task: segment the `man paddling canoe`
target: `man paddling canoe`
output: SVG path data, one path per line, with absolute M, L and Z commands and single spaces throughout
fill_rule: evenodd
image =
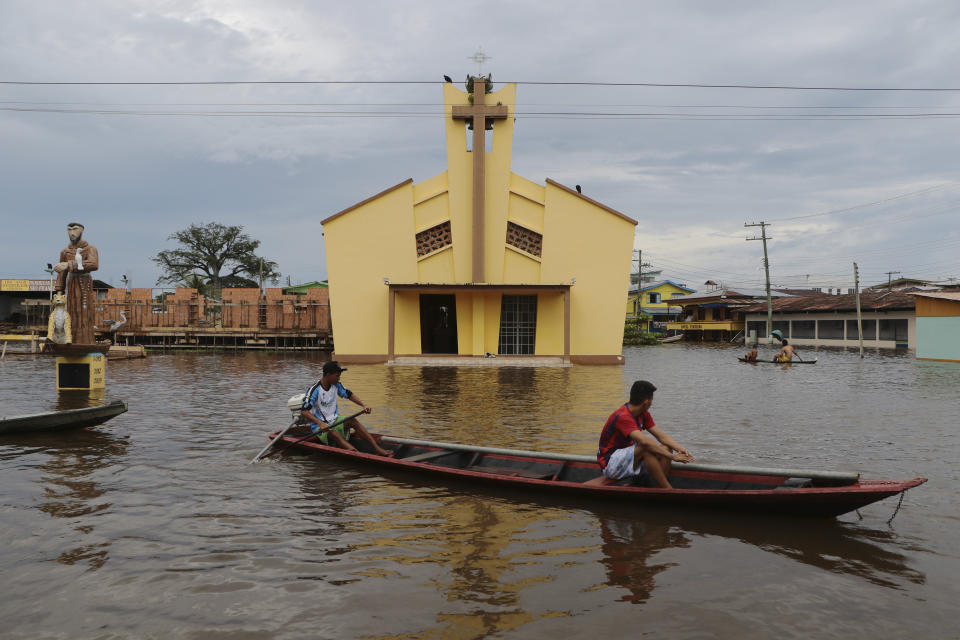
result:
M 611 485 L 628 478 L 648 475 L 659 488 L 671 488 L 668 478 L 672 461 L 686 463 L 694 461 L 694 457 L 655 424 L 649 411 L 656 388 L 651 382 L 641 380 L 634 383 L 631 388 L 629 401 L 611 414 L 604 426 L 600 436 L 597 458 L 603 472 L 602 476 L 589 480 L 586 484 Z M 650 436 L 643 436 L 645 430 Z
M 349 430 L 353 430 L 356 434 L 371 445 L 376 453 L 383 456 L 392 456 L 392 452 L 383 449 L 356 418 L 351 418 L 337 425 L 338 414 L 338 397 L 349 399 L 362 408 L 364 413 L 371 413 L 371 408 L 366 405 L 351 391 L 343 386 L 340 381 L 342 372 L 348 370 L 339 366 L 338 361 L 329 361 L 322 366 L 322 377 L 305 394 L 301 409 L 301 415 L 304 420 L 309 422 L 314 433 L 320 442 L 353 451 L 358 451 L 348 440 Z
M 771 332 L 772 336 L 779 340 L 782 346 L 780 351 L 774 356 L 773 361 L 776 362 L 790 362 L 795 354 L 795 350 L 793 346 L 789 345 L 788 341 L 784 338 L 779 330 L 775 330 Z

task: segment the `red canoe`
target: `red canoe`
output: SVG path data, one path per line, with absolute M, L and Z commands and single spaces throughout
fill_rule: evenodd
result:
M 522 488 L 554 493 L 624 500 L 646 505 L 706 508 L 798 515 L 837 516 L 900 493 L 926 482 L 925 478 L 900 481 L 861 479 L 857 473 L 690 464 L 675 464 L 670 479 L 673 489 L 664 489 L 625 483 L 611 486 L 589 485 L 583 483 L 600 475 L 599 465 L 593 456 L 533 452 L 407 439 L 375 434 L 382 447 L 393 452 L 394 457 L 383 457 L 371 453 L 366 443 L 350 439 L 362 451 L 354 452 L 321 444 L 312 439 L 302 440 L 306 432 L 301 430 L 299 434 L 288 432 L 276 444 L 278 449 L 293 446 L 300 450 L 376 466 L 431 474 L 473 482 Z

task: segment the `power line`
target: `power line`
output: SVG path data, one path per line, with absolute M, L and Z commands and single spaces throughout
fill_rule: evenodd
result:
M 542 81 L 508 80 L 502 84 L 509 84 L 539 86 L 580 86 L 723 89 L 811 91 L 876 92 L 959 92 L 960 88 L 948 87 L 868 87 L 741 84 L 631 82 L 579 81 Z M 215 81 L 38 81 L 0 80 L 0 85 L 37 86 L 218 86 L 241 85 L 423 85 L 444 84 L 443 80 L 241 80 Z
M 803 110 L 811 109 L 859 110 L 881 108 L 887 110 L 909 110 L 924 109 L 931 110 L 952 107 L 956 105 L 897 106 L 893 105 L 876 106 L 848 105 L 775 105 L 725 104 L 657 104 L 635 103 L 606 104 L 602 103 L 570 103 L 554 102 L 546 103 L 524 102 L 525 106 L 554 107 L 627 108 L 703 109 L 707 108 L 726 109 Z M 166 107 L 177 106 L 348 106 L 354 107 L 381 106 L 406 107 L 412 106 L 435 107 L 444 107 L 443 102 L 360 102 L 356 103 L 342 102 L 151 102 L 85 102 L 4 100 L 0 104 L 23 105 L 96 106 L 104 107 L 131 106 L 145 107 L 150 106 Z
M 886 203 L 918 195 L 953 186 L 960 184 L 960 181 L 953 181 L 942 184 L 911 192 L 906 193 L 875 201 L 856 205 L 840 209 L 836 209 L 817 213 L 777 219 L 774 221 L 782 222 L 844 213 L 868 207 Z
M 786 115 L 754 114 L 692 114 L 661 112 L 602 112 L 550 111 L 514 111 L 514 117 L 525 119 L 638 120 L 717 121 L 742 121 L 746 122 L 777 121 L 923 120 L 932 119 L 960 119 L 960 112 L 940 113 L 896 114 L 871 113 L 867 114 L 808 114 Z M 118 109 L 92 108 L 64 108 L 12 106 L 2 106 L 0 111 L 11 112 L 100 115 L 226 117 L 273 117 L 414 118 L 433 118 L 446 117 L 446 112 L 441 109 L 431 111 L 351 110 L 287 110 L 225 111 Z M 789 220 L 816 215 L 827 215 L 837 211 L 783 219 Z

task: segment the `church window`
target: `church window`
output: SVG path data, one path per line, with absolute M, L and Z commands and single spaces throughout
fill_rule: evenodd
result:
M 498 353 L 502 355 L 533 355 L 535 351 L 537 300 L 537 295 L 503 295 L 501 309 L 499 336 Z
M 416 234 L 416 245 L 418 257 L 425 256 L 452 244 L 452 239 L 450 221 L 447 221 L 427 229 Z
M 511 246 L 534 256 L 540 257 L 542 250 L 542 234 L 536 232 L 523 227 L 512 222 L 507 222 L 507 230 L 506 243 Z

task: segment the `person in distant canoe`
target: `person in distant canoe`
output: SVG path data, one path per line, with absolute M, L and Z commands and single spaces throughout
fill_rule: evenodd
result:
M 693 462 L 695 458 L 691 454 L 657 426 L 649 412 L 656 386 L 647 381 L 635 381 L 631 388 L 629 401 L 611 414 L 601 432 L 597 456 L 603 475 L 585 483 L 592 484 L 611 485 L 627 478 L 648 476 L 658 488 L 671 488 L 668 478 L 673 461 L 685 463 Z
M 758 358 L 758 349 L 755 345 L 744 357 L 744 360 L 751 362 L 756 362 Z
M 301 417 L 309 423 L 318 440 L 322 443 L 354 451 L 358 451 L 348 440 L 349 431 L 353 430 L 358 436 L 370 444 L 376 453 L 383 456 L 392 456 L 392 452 L 383 449 L 356 418 L 352 418 L 343 423 L 334 425 L 339 417 L 338 406 L 338 398 L 346 398 L 363 408 L 364 413 L 371 413 L 371 408 L 363 403 L 353 392 L 343 386 L 340 381 L 341 374 L 348 369 L 341 368 L 337 361 L 329 361 L 322 366 L 322 378 L 307 390 L 301 408 Z
M 790 362 L 795 354 L 794 346 L 789 345 L 788 341 L 784 338 L 779 330 L 773 330 L 770 334 L 781 342 L 781 350 L 774 356 L 773 361 L 776 362 Z

